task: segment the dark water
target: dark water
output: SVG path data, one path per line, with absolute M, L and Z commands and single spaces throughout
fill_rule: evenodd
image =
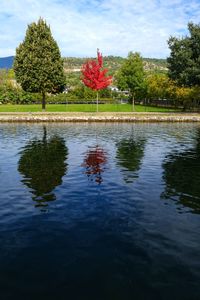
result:
M 52 124 L 46 125 L 10 125 L 2 124 L 0 128 L 0 299 L 44 299 L 116 300 L 149 299 L 200 299 L 200 125 L 190 124 Z

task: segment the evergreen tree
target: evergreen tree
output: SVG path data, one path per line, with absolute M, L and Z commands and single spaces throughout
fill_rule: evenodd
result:
M 43 19 L 40 18 L 38 23 L 33 23 L 29 25 L 26 34 L 24 41 L 22 42 L 16 50 L 16 55 L 14 63 L 14 69 L 17 81 L 22 87 L 25 91 L 32 92 L 38 92 L 42 94 L 42 108 L 45 109 L 46 103 L 46 93 L 56 93 L 60 92 L 64 89 L 65 81 L 65 77 L 63 67 L 63 63 L 58 46 L 55 40 L 53 39 L 50 28 Z
M 142 58 L 139 53 L 135 53 L 129 52 L 128 57 L 124 62 L 116 75 L 117 85 L 120 90 L 124 90 L 128 89 L 129 90 L 133 105 L 133 111 L 134 109 L 134 98 L 138 96 L 139 93 L 143 90 L 145 85 L 144 82 L 144 75 L 143 62 Z

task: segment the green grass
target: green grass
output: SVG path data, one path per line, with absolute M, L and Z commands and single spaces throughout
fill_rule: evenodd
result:
M 66 104 L 51 104 L 46 106 L 46 111 L 49 112 L 95 112 L 96 110 L 96 104 L 70 104 L 64 105 Z M 7 104 L 9 105 L 0 105 L 0 112 L 40 112 L 42 111 L 41 104 L 23 105 L 13 105 Z M 128 104 L 100 104 L 99 107 L 99 112 L 131 112 L 132 110 L 132 105 Z M 135 111 L 138 112 L 169 112 L 176 111 L 175 109 L 171 109 L 158 107 L 143 106 L 141 105 L 135 105 Z

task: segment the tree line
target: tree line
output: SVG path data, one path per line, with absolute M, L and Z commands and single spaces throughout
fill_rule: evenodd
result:
M 134 53 L 130 52 L 126 60 L 120 69 L 117 74 L 117 85 L 122 89 L 129 89 L 133 104 L 135 99 L 148 99 L 150 102 L 161 99 L 170 100 L 172 105 L 177 106 L 181 106 L 185 109 L 198 108 L 200 103 L 200 26 L 189 22 L 188 27 L 189 35 L 181 38 L 174 37 L 170 37 L 168 41 L 169 48 L 171 52 L 167 60 L 168 64 L 168 74 L 145 74 L 143 68 L 142 58 L 139 53 Z
M 32 103 L 41 102 L 44 110 L 46 102 L 63 102 L 78 99 L 95 99 L 95 93 L 81 83 L 80 76 L 76 73 L 64 74 L 64 59 L 62 59 L 59 48 L 51 33 L 50 28 L 41 17 L 37 23 L 33 23 L 28 26 L 24 40 L 17 48 L 14 64 L 15 77 L 18 84 L 13 85 L 12 79 L 14 74 L 4 71 L 0 71 L 0 102 L 5 103 Z M 121 91 L 128 91 L 129 96 L 129 100 L 134 106 L 135 101 L 142 103 L 155 104 L 156 102 L 165 104 L 167 99 L 171 105 L 185 109 L 198 108 L 200 100 L 200 25 L 189 23 L 188 26 L 189 35 L 182 37 L 170 37 L 168 43 L 170 51 L 170 55 L 167 60 L 168 66 L 168 72 L 145 72 L 143 60 L 140 54 L 131 52 L 128 54 L 127 58 L 122 60 L 121 67 L 114 72 L 113 85 L 117 86 Z M 114 99 L 120 96 L 108 88 L 101 91 L 100 97 L 108 99 Z M 68 93 L 62 94 L 66 87 L 71 87 Z

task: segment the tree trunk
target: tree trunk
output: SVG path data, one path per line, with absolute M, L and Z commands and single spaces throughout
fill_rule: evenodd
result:
M 46 97 L 45 92 L 42 92 L 42 110 L 45 111 L 46 109 Z
M 96 112 L 98 112 L 98 99 L 99 101 L 98 97 L 99 99 L 98 90 L 97 93 L 97 103 Z
M 135 107 L 134 94 L 132 97 L 132 111 L 135 111 Z

